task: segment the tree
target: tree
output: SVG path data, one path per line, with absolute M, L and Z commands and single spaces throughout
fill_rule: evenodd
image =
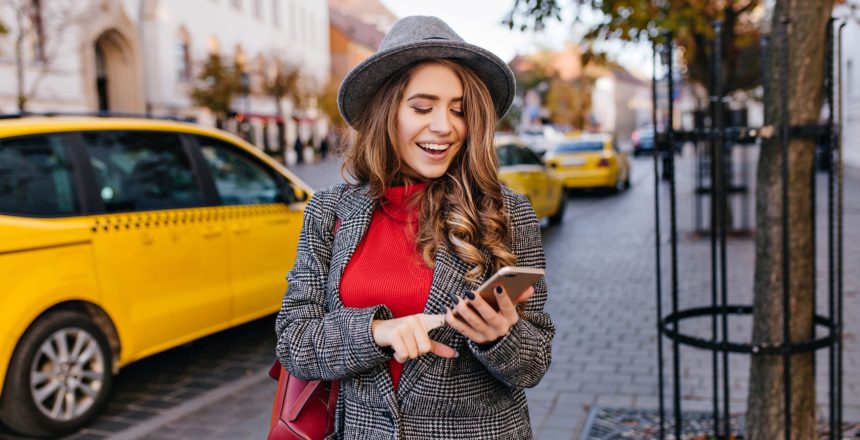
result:
M 760 84 L 760 76 L 755 68 L 758 64 L 758 47 L 759 35 L 755 20 L 761 15 L 762 0 L 733 0 L 713 1 L 691 0 L 514 0 L 514 4 L 504 22 L 512 28 L 541 30 L 548 20 L 559 19 L 563 1 L 577 6 L 576 20 L 580 22 L 582 9 L 588 7 L 603 14 L 603 18 L 588 29 L 584 39 L 589 43 L 610 39 L 626 41 L 648 41 L 658 30 L 671 30 L 678 45 L 684 48 L 683 56 L 689 79 L 708 88 L 708 66 L 711 53 L 706 42 L 714 38 L 713 22 L 721 19 L 724 23 L 722 59 L 726 61 L 722 72 L 727 91 L 753 88 Z
M 203 106 L 210 110 L 216 117 L 216 125 L 221 128 L 231 110 L 231 104 L 234 95 L 241 92 L 243 88 L 240 69 L 234 66 L 225 65 L 219 55 L 212 53 L 205 62 L 190 94 L 191 98 L 195 105 Z
M 18 111 L 26 112 L 28 102 L 38 90 L 44 76 L 51 70 L 53 62 L 59 54 L 64 33 L 75 21 L 72 11 L 73 3 L 68 1 L 16 0 L 4 0 L 0 5 L 10 11 L 14 21 L 8 26 L 0 22 L 0 34 L 6 34 L 11 37 L 13 44 Z
M 276 112 L 279 117 L 284 116 L 282 101 L 286 96 L 291 96 L 295 99 L 300 94 L 298 88 L 298 82 L 300 75 L 300 69 L 278 58 L 274 58 L 274 62 L 269 67 L 269 71 L 264 74 L 263 89 L 264 93 L 274 99 L 276 106 Z
M 333 126 L 337 127 L 342 126 L 344 122 L 337 106 L 337 95 L 339 90 L 339 86 L 338 82 L 334 80 L 330 80 L 325 89 L 319 101 L 319 106 L 322 112 L 328 116 Z
M 768 83 L 773 85 L 765 98 L 765 124 L 778 126 L 786 111 L 790 124 L 817 124 L 821 109 L 825 62 L 825 32 L 833 5 L 833 0 L 777 0 L 773 15 Z M 784 158 L 779 144 L 773 140 L 764 140 L 758 164 L 756 251 L 754 294 L 753 344 L 777 344 L 783 342 L 783 235 L 782 170 Z M 808 186 L 814 172 L 814 141 L 810 139 L 792 139 L 789 144 L 788 167 L 790 171 L 788 187 L 790 249 L 790 336 L 792 341 L 807 341 L 813 338 L 813 290 L 815 281 L 814 234 L 811 213 L 814 209 Z M 783 378 L 782 356 L 752 356 L 747 421 L 749 440 L 784 439 Z M 815 378 L 813 368 L 813 353 L 791 355 L 791 439 L 816 439 Z M 788 105 L 782 100 L 780 86 L 787 87 Z M 784 37 L 782 33 L 784 17 L 790 20 Z M 783 63 L 787 63 L 788 77 L 782 75 Z M 783 44 L 788 44 L 788 57 L 784 57 Z
M 825 31 L 835 0 L 775 0 L 767 83 L 773 87 L 765 96 L 766 124 L 778 125 L 786 111 L 791 125 L 817 123 L 821 108 L 825 50 Z M 756 251 L 754 291 L 753 344 L 778 344 L 783 341 L 782 322 L 783 263 L 782 254 L 783 189 L 782 170 L 784 158 L 778 143 L 772 139 L 763 141 L 757 172 L 757 199 Z M 790 336 L 792 341 L 809 341 L 813 334 L 813 287 L 815 280 L 813 253 L 812 202 L 808 184 L 812 177 L 814 148 L 812 139 L 797 139 L 790 140 L 788 160 L 789 175 L 788 187 L 790 250 Z M 679 45 L 695 44 L 708 35 L 703 26 L 709 26 L 714 5 L 722 4 L 739 18 L 758 4 L 756 0 L 714 2 L 686 0 L 666 0 L 659 2 L 644 0 L 580 0 L 579 4 L 588 3 L 607 14 L 607 18 L 588 33 L 591 38 L 646 38 L 662 28 L 673 29 L 680 38 Z M 783 367 L 782 357 L 753 355 L 751 367 L 746 438 L 753 440 L 768 440 L 784 438 Z M 792 439 L 809 440 L 816 438 L 815 378 L 813 374 L 813 354 L 791 355 L 792 420 L 789 428 Z M 527 26 L 540 26 L 544 20 L 559 16 L 558 3 L 553 0 L 515 0 L 510 22 L 523 14 Z M 689 65 L 708 60 L 687 53 L 684 58 Z M 782 101 L 779 87 L 787 87 L 788 105 Z M 784 16 L 789 20 L 785 38 L 780 35 Z M 784 62 L 788 64 L 788 76 L 784 79 L 781 71 Z M 788 57 L 784 56 L 782 44 L 789 44 Z M 726 59 L 741 62 L 739 53 Z

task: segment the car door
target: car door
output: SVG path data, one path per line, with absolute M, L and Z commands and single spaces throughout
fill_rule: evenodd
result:
M 198 174 L 192 167 L 187 148 L 177 133 L 137 131 L 94 131 L 81 133 L 80 138 L 88 155 L 97 202 L 101 204 L 101 214 L 93 216 L 93 241 L 98 278 L 105 294 L 105 303 L 114 313 L 122 315 L 118 322 L 119 331 L 126 333 L 124 350 L 133 350 L 140 357 L 227 326 L 231 315 L 231 296 L 227 263 L 227 238 L 224 228 L 224 219 L 206 204 Z
M 278 310 L 286 287 L 285 275 L 291 269 L 296 255 L 298 238 L 302 223 L 303 214 L 295 199 L 291 182 L 273 167 L 234 144 L 210 137 L 196 136 L 196 142 L 213 180 L 227 220 L 230 251 L 229 262 L 231 282 L 234 298 L 234 322 L 243 322 Z
M 523 148 L 521 152 L 521 160 L 523 164 L 531 169 L 530 176 L 531 188 L 531 196 L 535 211 L 539 217 L 550 215 L 558 204 L 558 192 L 560 192 L 560 186 L 548 173 L 546 167 L 543 162 L 534 152 L 527 148 Z

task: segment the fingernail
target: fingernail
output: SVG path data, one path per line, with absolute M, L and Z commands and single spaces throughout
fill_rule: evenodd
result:
M 457 351 L 454 352 L 454 357 L 457 358 L 460 356 L 460 353 Z
M 503 289 L 500 285 L 495 287 L 495 293 L 501 295 L 503 293 Z
M 448 293 L 449 297 L 453 303 L 453 304 L 457 304 L 459 300 L 459 299 L 454 293 L 449 291 Z
M 470 291 L 466 291 L 465 294 L 466 297 L 470 300 L 474 300 L 475 298 L 475 297 L 474 293 Z

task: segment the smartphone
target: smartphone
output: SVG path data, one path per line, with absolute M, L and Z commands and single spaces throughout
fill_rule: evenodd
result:
M 490 305 L 497 309 L 496 295 L 494 292 L 496 286 L 501 285 L 505 290 L 509 297 L 513 300 L 531 286 L 538 282 L 546 273 L 543 269 L 527 267 L 505 266 L 500 269 L 479 287 L 474 293 L 481 295 Z

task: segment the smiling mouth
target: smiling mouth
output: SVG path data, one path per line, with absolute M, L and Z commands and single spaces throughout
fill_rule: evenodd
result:
M 450 148 L 451 144 L 445 144 L 423 143 L 416 144 L 422 149 L 427 152 L 431 154 L 442 154 Z

